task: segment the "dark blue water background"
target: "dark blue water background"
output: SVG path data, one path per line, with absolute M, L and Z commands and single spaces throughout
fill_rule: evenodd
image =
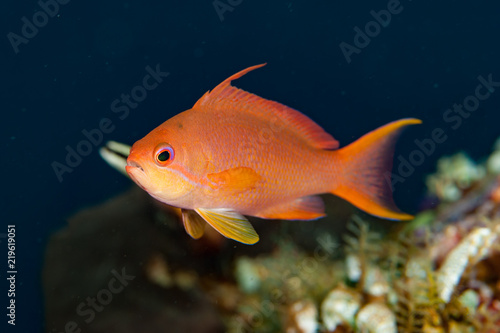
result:
M 0 233 L 6 233 L 6 224 L 17 225 L 17 332 L 36 332 L 43 322 L 41 272 L 44 250 L 50 234 L 65 225 L 65 218 L 79 210 L 99 203 L 129 188 L 131 182 L 100 160 L 96 147 L 71 173 L 65 173 L 60 183 L 51 165 L 55 160 L 64 163 L 67 145 L 75 148 L 84 137 L 82 131 L 96 128 L 103 117 L 111 119 L 116 129 L 103 138 L 131 144 L 168 118 L 192 106 L 201 95 L 230 75 L 248 66 L 264 62 L 269 64 L 234 83 L 238 86 L 267 98 L 276 100 L 302 111 L 320 124 L 344 145 L 373 129 L 390 121 L 405 117 L 419 117 L 425 124 L 406 130 L 395 153 L 404 157 L 417 148 L 413 140 L 429 138 L 434 128 L 442 128 L 448 137 L 404 182 L 396 185 L 395 200 L 404 211 L 415 212 L 424 193 L 424 175 L 433 171 L 439 156 L 463 150 L 476 159 L 487 155 L 500 132 L 500 89 L 493 93 L 455 130 L 442 118 L 445 111 L 474 92 L 480 75 L 500 81 L 499 3 L 492 1 L 401 1 L 399 13 L 392 15 L 391 21 L 348 63 L 339 46 L 342 41 L 353 45 L 356 26 L 363 30 L 366 24 L 374 19 L 370 12 L 386 9 L 389 1 L 233 1 L 232 11 L 224 11 L 222 21 L 211 1 L 68 1 L 27 44 L 21 44 L 17 55 L 7 37 L 9 31 L 21 35 L 23 15 L 31 21 L 41 7 L 35 0 L 23 1 L 5 0 L 0 3 L 2 39 L 0 53 L 1 140 L 0 145 L 2 187 L 0 204 L 1 218 Z M 142 82 L 147 66 L 157 66 L 171 74 L 122 120 L 110 108 L 112 102 Z M 0 300 L 5 301 L 6 243 L 0 243 Z M 0 322 L 6 323 L 5 310 L 0 310 Z

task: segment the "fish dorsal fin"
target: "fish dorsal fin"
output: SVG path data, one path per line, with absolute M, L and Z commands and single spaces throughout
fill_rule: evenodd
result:
M 182 220 L 186 231 L 192 238 L 197 239 L 201 238 L 203 235 L 206 222 L 204 220 L 198 213 L 193 210 L 182 209 Z
M 202 110 L 206 108 L 214 110 L 228 110 L 232 112 L 248 112 L 257 116 L 263 117 L 270 122 L 277 119 L 282 120 L 284 127 L 289 128 L 303 138 L 307 143 L 316 148 L 327 149 L 337 149 L 340 143 L 327 133 L 317 124 L 305 115 L 294 109 L 274 101 L 268 100 L 238 88 L 231 85 L 231 81 L 239 78 L 249 72 L 266 64 L 260 64 L 245 69 L 231 76 L 218 85 L 211 91 L 206 92 L 197 102 L 192 109 Z M 273 124 L 274 128 L 279 125 Z
M 197 208 L 196 211 L 204 220 L 225 237 L 232 239 L 245 244 L 255 244 L 260 240 L 258 235 L 248 220 L 240 214 L 230 209 L 209 209 Z

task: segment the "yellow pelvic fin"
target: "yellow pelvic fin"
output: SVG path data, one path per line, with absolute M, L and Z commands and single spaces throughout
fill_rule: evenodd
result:
M 260 240 L 258 235 L 248 220 L 240 214 L 230 209 L 207 209 L 199 208 L 195 210 L 204 220 L 225 237 L 232 239 L 245 244 L 255 244 Z

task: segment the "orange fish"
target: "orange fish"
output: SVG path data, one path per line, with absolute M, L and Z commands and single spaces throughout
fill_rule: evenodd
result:
M 261 64 L 246 69 L 228 78 L 211 91 L 204 94 L 192 108 L 169 119 L 133 145 L 127 161 L 126 171 L 134 181 L 156 199 L 167 204 L 181 208 L 184 227 L 189 235 L 196 239 L 203 235 L 205 224 L 209 224 L 224 236 L 246 244 L 255 244 L 260 238 L 244 215 L 267 219 L 310 220 L 325 216 L 323 201 L 317 194 L 331 193 L 343 198 L 368 213 L 385 219 L 406 220 L 413 217 L 399 211 L 393 202 L 391 188 L 386 172 L 391 171 L 395 142 L 402 129 L 408 125 L 422 123 L 417 119 L 404 119 L 392 122 L 365 135 L 353 143 L 341 149 L 337 140 L 306 116 L 298 111 L 276 102 L 265 99 L 232 86 L 230 82 L 265 64 Z

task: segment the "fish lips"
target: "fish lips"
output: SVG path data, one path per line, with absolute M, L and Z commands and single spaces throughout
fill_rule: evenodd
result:
M 137 184 L 143 189 L 147 191 L 147 190 L 142 183 L 146 180 L 145 178 L 147 177 L 145 172 L 141 165 L 134 161 L 127 160 L 127 164 L 125 167 L 127 173 L 133 181 Z
M 132 168 L 136 168 L 143 172 L 144 172 L 144 170 L 140 165 L 140 164 L 132 160 L 127 160 L 127 161 L 126 169 L 128 173 L 128 171 L 134 169 Z

